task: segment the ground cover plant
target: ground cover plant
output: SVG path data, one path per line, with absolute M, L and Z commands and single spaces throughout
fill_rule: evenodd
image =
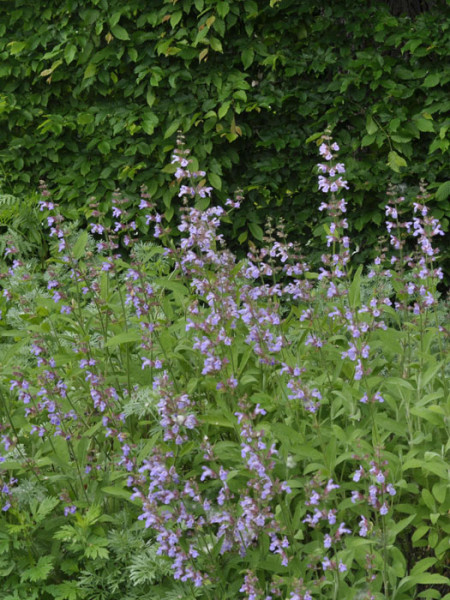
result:
M 316 210 L 322 219 L 324 249 L 320 269 L 310 267 L 302 249 L 287 241 L 281 224 L 267 224 L 263 249 L 252 248 L 241 262 L 228 250 L 219 225 L 234 218 L 245 199 L 238 195 L 214 206 L 206 174 L 180 140 L 170 162 L 182 213 L 176 236 L 145 188 L 137 206 L 116 192 L 108 215 L 95 200 L 90 201 L 87 231 L 65 218 L 42 182 L 39 214 L 47 227 L 51 256 L 45 268 L 21 257 L 14 236 L 4 235 L 4 269 L 1 274 L 0 415 L 0 588 L 3 599 L 202 599 L 209 600 L 448 599 L 449 501 L 448 309 L 438 293 L 440 224 L 428 211 L 426 185 L 411 204 L 393 187 L 386 195 L 386 236 L 380 240 L 376 259 L 366 270 L 353 264 L 347 212 L 351 191 L 337 143 L 328 132 L 316 138 L 320 156 Z

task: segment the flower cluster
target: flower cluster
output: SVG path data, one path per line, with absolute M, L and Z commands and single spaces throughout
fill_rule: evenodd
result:
M 371 460 L 365 470 L 361 464 L 352 477 L 354 483 L 366 482 L 366 494 L 358 490 L 353 490 L 351 497 L 353 503 L 364 501 L 381 515 L 386 515 L 389 511 L 388 498 L 396 495 L 396 491 L 393 485 L 387 482 L 388 470 L 386 469 L 387 461 L 381 464 Z M 359 535 L 363 537 L 367 536 L 369 529 L 369 521 L 363 514 L 359 523 Z
M 1 494 L 0 498 L 3 498 L 4 505 L 0 508 L 4 512 L 8 511 L 11 507 L 11 501 L 13 493 L 12 487 L 16 484 L 18 480 L 14 477 L 10 477 L 8 484 L 0 479 L 0 494 Z
M 307 507 L 313 507 L 313 513 L 308 513 L 302 521 L 308 524 L 311 528 L 315 529 L 319 528 L 321 524 L 326 523 L 332 528 L 323 536 L 323 548 L 327 551 L 332 549 L 336 555 L 337 550 L 336 547 L 342 539 L 345 534 L 351 534 L 351 530 L 346 525 L 344 521 L 337 524 L 336 508 L 329 508 L 329 505 L 333 490 L 339 489 L 339 485 L 334 483 L 333 479 L 329 479 L 326 484 L 317 479 L 311 481 L 308 488 L 309 494 L 309 499 L 304 502 Z M 331 569 L 337 570 L 341 573 L 347 572 L 347 565 L 335 557 L 330 559 L 327 553 L 321 559 L 322 567 L 324 571 Z

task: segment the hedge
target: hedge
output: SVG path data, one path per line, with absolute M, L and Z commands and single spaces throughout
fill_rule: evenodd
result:
M 179 129 L 206 169 L 220 201 L 241 188 L 247 200 L 239 217 L 229 224 L 229 238 L 236 243 L 261 239 L 266 218 L 285 219 L 288 232 L 314 249 L 318 229 L 314 134 L 331 125 L 335 139 L 347 150 L 344 156 L 352 183 L 352 220 L 361 258 L 371 252 L 382 222 L 388 180 L 393 180 L 403 194 L 417 194 L 417 181 L 423 177 L 429 184 L 432 211 L 447 230 L 450 186 L 444 172 L 448 158 L 449 101 L 445 88 L 450 76 L 446 62 L 449 37 L 448 2 L 412 17 L 403 14 L 394 17 L 387 3 L 379 2 L 270 0 L 174 0 L 139 2 L 135 0 L 62 0 L 40 1 L 8 0 L 0 4 L 0 154 L 3 193 L 22 194 L 38 187 L 39 179 L 45 179 L 70 216 L 87 215 L 90 197 L 106 202 L 116 188 L 133 198 L 144 184 L 170 221 L 180 205 L 174 188 L 166 185 L 174 168 L 169 159 Z

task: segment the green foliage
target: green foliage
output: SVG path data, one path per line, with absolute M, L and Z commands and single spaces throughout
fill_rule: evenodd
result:
M 48 249 L 40 217 L 37 210 L 38 194 L 33 193 L 20 198 L 9 194 L 0 194 L 0 254 L 4 254 L 7 242 L 16 247 L 22 257 L 31 258 L 31 257 L 44 259 Z
M 352 224 L 362 259 L 373 252 L 388 180 L 403 176 L 410 198 L 417 193 L 416 181 L 425 176 L 435 196 L 431 203 L 435 215 L 448 227 L 448 186 L 445 171 L 448 160 L 448 97 L 445 89 L 450 77 L 445 63 L 449 36 L 448 3 L 442 2 L 414 18 L 390 15 L 387 2 L 311 2 L 254 0 L 218 2 L 212 0 L 147 2 L 109 0 L 32 2 L 2 1 L 0 11 L 1 94 L 0 99 L 0 156 L 6 185 L 17 194 L 36 186 L 42 177 L 64 202 L 67 214 L 84 216 L 83 208 L 92 194 L 102 201 L 118 186 L 132 196 L 145 183 L 170 222 L 179 205 L 174 188 L 166 185 L 172 167 L 168 164 L 176 130 L 182 130 L 208 172 L 209 181 L 223 202 L 237 188 L 244 189 L 247 201 L 226 232 L 229 240 L 261 239 L 261 228 L 268 215 L 286 220 L 290 234 L 317 249 L 319 229 L 313 198 L 316 187 L 312 173 L 314 149 L 307 143 L 313 133 L 332 124 L 337 139 L 346 149 L 346 160 L 353 184 Z
M 7 254 L 0 278 L 0 578 L 2 594 L 9 600 L 183 600 L 187 598 L 237 600 L 247 568 L 255 572 L 266 596 L 276 584 L 287 598 L 300 576 L 317 600 L 356 600 L 366 593 L 397 600 L 445 599 L 450 507 L 448 468 L 448 306 L 435 300 L 438 277 L 432 255 L 412 251 L 407 258 L 387 250 L 368 275 L 362 266 L 337 262 L 345 272 L 335 278 L 336 294 L 329 294 L 331 279 L 308 269 L 294 247 L 285 243 L 281 228 L 264 231 L 267 251 L 238 263 L 219 241 L 211 213 L 185 206 L 182 230 L 190 243 L 183 244 L 166 232 L 161 235 L 166 246 L 137 241 L 142 233 L 129 224 L 132 202 L 115 197 L 123 227 L 132 237 L 128 256 L 118 254 L 109 215 L 95 213 L 88 230 L 80 230 L 77 222 L 59 220 L 58 208 L 47 210 L 44 196 L 40 219 L 53 218 L 58 232 L 47 238 L 50 256 L 43 270 Z M 149 487 L 157 479 L 145 469 L 151 459 L 160 457 L 179 476 L 169 480 L 173 497 L 160 501 L 159 518 L 182 507 L 196 518 L 220 514 L 222 507 L 216 498 L 223 479 L 203 476 L 206 465 L 216 472 L 223 466 L 230 495 L 224 504 L 234 520 L 243 516 L 242 499 L 251 495 L 260 510 L 274 512 L 245 552 L 221 552 L 223 539 L 212 523 L 189 525 L 186 518 L 167 520 L 180 533 L 183 552 L 192 546 L 199 552 L 191 564 L 205 571 L 210 579 L 199 589 L 184 581 L 173 581 L 173 556 L 160 553 L 154 529 L 143 527 L 158 501 L 150 498 Z M 250 453 L 265 464 L 272 487 L 287 482 L 265 503 L 246 453 L 256 437 L 262 443 Z M 288 539 L 291 561 L 286 567 L 270 548 L 273 522 Z M 335 523 L 327 516 L 314 528 L 307 523 L 314 510 L 313 492 L 318 490 Z M 186 482 L 198 486 L 198 493 L 212 504 L 209 510 L 189 494 L 179 495 Z M 220 368 L 209 369 L 202 343 L 211 344 Z M 348 250 L 335 239 L 327 250 L 333 258 Z M 377 502 L 369 503 L 370 485 L 384 485 Z M 399 219 L 410 218 L 408 202 L 398 201 Z M 430 236 L 437 225 L 416 217 Z M 187 427 L 186 398 L 190 399 L 189 416 L 195 416 L 195 426 Z M 348 354 L 353 345 L 363 369 L 358 377 L 356 360 Z M 254 411 L 246 433 L 239 419 Z M 325 532 L 333 531 L 333 546 L 328 555 Z M 345 523 L 351 532 L 336 535 L 336 527 Z M 162 369 L 167 370 L 168 389 L 161 387 Z M 277 450 L 266 460 L 259 453 L 272 447 Z M 322 564 L 330 555 L 335 563 L 329 570 Z M 340 486 L 323 493 L 330 479 Z M 333 233 L 329 221 L 323 225 L 326 237 Z M 246 271 L 259 267 L 260 280 Z M 360 482 L 354 473 L 360 468 L 366 473 Z M 357 533 L 364 517 L 367 533 Z

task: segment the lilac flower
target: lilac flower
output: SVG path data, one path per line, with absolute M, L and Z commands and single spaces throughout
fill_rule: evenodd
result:
M 79 364 L 80 368 L 84 369 L 88 366 L 93 366 L 96 364 L 96 360 L 94 359 L 81 359 L 79 362 Z
M 369 358 L 369 354 L 370 348 L 368 344 L 363 344 L 361 350 L 361 356 L 366 359 Z
M 364 373 L 361 361 L 358 358 L 357 364 L 355 368 L 354 379 L 356 380 L 360 380 L 364 374 Z
M 332 509 L 328 511 L 327 518 L 329 524 L 331 524 L 331 525 L 336 523 L 336 509 Z
M 101 225 L 97 223 L 91 223 L 90 225 L 92 234 L 93 233 L 102 234 L 104 231 L 104 227 Z
M 385 515 L 387 514 L 389 510 L 388 506 L 386 502 L 384 502 L 382 506 L 381 506 L 379 510 L 381 515 Z
M 322 517 L 322 512 L 315 508 L 313 516 L 308 514 L 302 522 L 310 524 L 314 528 L 319 522 Z
M 360 481 L 361 478 L 364 474 L 364 470 L 362 466 L 360 465 L 359 469 L 357 470 L 353 476 L 353 481 L 356 482 Z
M 339 572 L 341 572 L 342 573 L 347 571 L 347 566 L 341 561 L 340 560 L 338 567 Z
M 357 350 L 356 346 L 352 343 L 349 344 L 350 347 L 348 351 L 345 351 L 341 353 L 341 358 L 343 359 L 347 357 L 351 360 L 355 361 L 357 357 Z
M 357 491 L 353 490 L 355 491 L 352 491 L 352 495 L 351 500 L 354 505 L 357 501 L 358 501 L 362 499 L 362 498 L 361 494 Z
M 336 533 L 337 537 L 339 537 L 343 535 L 344 534 L 351 534 L 351 530 L 347 528 L 346 527 L 344 522 L 342 522 L 339 526 L 339 527 Z
M 333 479 L 329 479 L 325 488 L 324 493 L 325 495 L 329 494 L 332 490 L 341 488 L 340 487 L 339 484 L 335 484 L 333 481 Z
M 260 596 L 260 590 L 258 586 L 258 578 L 254 575 L 252 571 L 248 570 L 246 575 L 244 579 L 244 583 L 241 587 L 239 591 L 247 594 L 247 600 L 259 600 Z
M 327 297 L 330 298 L 337 296 L 338 294 L 337 288 L 333 282 L 330 282 L 327 292 Z
M 366 537 L 368 533 L 368 526 L 369 524 L 367 519 L 363 516 L 362 515 L 359 524 L 359 535 L 362 537 Z
M 12 443 L 11 439 L 7 436 L 6 435 L 2 435 L 2 440 L 1 440 L 4 446 L 5 451 L 7 451 L 11 448 L 12 444 Z
M 386 491 L 392 496 L 396 495 L 396 491 L 392 484 L 388 484 L 386 488 Z
M 326 178 L 322 176 L 319 176 L 318 180 L 319 188 L 322 192 L 327 193 L 330 191 L 331 186 L 330 181 Z

